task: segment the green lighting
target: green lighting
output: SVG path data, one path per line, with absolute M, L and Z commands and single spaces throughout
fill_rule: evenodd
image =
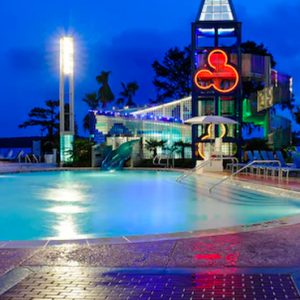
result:
M 61 135 L 60 138 L 60 159 L 62 163 L 67 162 L 73 162 L 73 150 L 74 136 L 72 135 Z
M 245 122 L 247 118 L 251 117 L 252 115 L 251 108 L 251 104 L 250 100 L 246 99 L 244 99 L 243 102 L 243 121 Z

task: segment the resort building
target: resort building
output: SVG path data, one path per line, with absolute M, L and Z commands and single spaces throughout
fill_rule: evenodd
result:
M 291 103 L 292 97 L 292 78 L 273 69 L 271 56 L 254 54 L 242 46 L 242 24 L 238 20 L 231 0 L 203 0 L 196 21 L 192 26 L 192 95 L 185 98 L 154 106 L 139 109 L 108 112 L 101 111 L 91 112 L 95 117 L 92 126 L 91 135 L 98 144 L 106 142 L 114 148 L 131 138 L 138 137 L 142 139 L 141 150 L 143 158 L 149 158 L 150 154 L 145 148 L 146 140 L 166 140 L 168 149 L 176 142 L 191 143 L 192 149 L 187 151 L 187 156 L 196 159 L 203 159 L 206 147 L 210 147 L 217 137 L 223 138 L 222 151 L 225 156 L 234 156 L 241 157 L 241 149 L 244 127 L 250 124 L 263 128 L 263 136 L 273 150 L 290 145 L 291 141 L 291 121 L 276 114 L 274 109 L 276 105 Z M 189 118 L 206 115 L 216 115 L 228 117 L 237 121 L 239 125 L 225 125 L 221 126 L 195 125 L 191 128 L 183 123 Z
M 191 143 L 191 131 L 190 126 L 184 124 L 181 119 L 174 116 L 170 116 L 166 117 L 153 113 L 152 114 L 135 112 L 130 114 L 126 113 L 97 111 L 95 114 L 95 130 L 93 134 L 96 144 L 105 143 L 115 149 L 123 143 L 134 139 L 141 138 L 141 146 L 139 152 L 140 158 L 148 159 L 152 158 L 152 154 L 145 147 L 147 141 L 153 140 L 160 141 L 166 141 L 166 148 L 170 148 L 177 142 Z M 191 150 L 186 149 L 185 158 L 191 158 Z M 163 149 L 158 149 L 158 154 L 162 154 Z

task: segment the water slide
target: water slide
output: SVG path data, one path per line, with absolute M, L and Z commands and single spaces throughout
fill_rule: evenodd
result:
M 101 167 L 102 170 L 121 170 L 123 167 L 125 162 L 131 157 L 134 144 L 138 143 L 140 141 L 138 138 L 137 140 L 133 140 L 128 142 L 126 142 L 121 145 L 116 149 L 110 152 L 103 161 Z

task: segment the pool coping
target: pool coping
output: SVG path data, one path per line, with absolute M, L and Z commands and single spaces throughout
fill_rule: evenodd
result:
M 227 235 L 241 233 L 260 231 L 270 229 L 295 225 L 300 223 L 300 214 L 296 214 L 291 216 L 277 219 L 269 221 L 244 225 L 240 225 L 215 229 L 199 230 L 161 234 L 137 235 L 101 238 L 64 239 L 62 240 L 58 239 L 7 241 L 0 241 L 0 249 L 21 249 L 42 248 L 54 246 L 73 245 L 80 245 L 85 246 L 119 244 L 144 243 L 150 242 L 169 241 L 207 237 Z M 247 189 L 259 189 L 266 193 L 274 194 L 288 198 L 300 197 L 300 192 L 281 187 L 267 186 L 254 182 L 241 180 L 237 178 L 226 183 L 226 184 L 232 184 L 232 182 L 237 185 Z M 3 172 L 0 171 L 0 175 L 24 173 L 58 171 L 96 171 L 98 168 L 51 168 L 49 169 L 38 169 Z M 129 168 L 125 170 L 156 171 L 183 172 L 186 170 L 180 169 L 148 168 Z M 220 174 L 209 173 L 205 176 L 222 178 L 226 175 Z

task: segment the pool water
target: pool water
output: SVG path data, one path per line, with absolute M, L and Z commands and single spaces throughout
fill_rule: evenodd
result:
M 170 172 L 139 171 L 104 172 L 95 171 L 68 171 L 64 172 L 48 172 L 0 175 L 0 240 L 65 239 L 89 238 L 98 237 L 112 237 L 130 235 L 159 234 L 209 229 L 261 222 L 300 213 L 300 200 L 277 198 L 273 195 L 263 193 L 227 184 L 220 186 L 215 192 L 210 195 L 208 189 L 216 179 L 201 177 L 190 177 L 182 184 L 175 181 L 180 173 Z

